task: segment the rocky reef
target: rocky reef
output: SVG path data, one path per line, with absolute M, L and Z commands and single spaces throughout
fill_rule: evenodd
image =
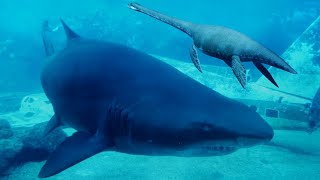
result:
M 29 162 L 36 162 L 45 160 L 54 149 L 59 144 L 66 138 L 66 134 L 60 129 L 56 129 L 50 134 L 46 136 L 42 135 L 46 124 L 44 123 L 37 124 L 32 127 L 24 127 L 12 128 L 7 120 L 3 119 L 0 119 L 0 177 L 10 173 L 10 170 L 24 163 Z

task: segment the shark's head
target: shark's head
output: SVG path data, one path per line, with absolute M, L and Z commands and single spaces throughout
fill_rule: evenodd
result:
M 241 148 L 245 148 L 264 143 L 269 141 L 273 138 L 274 132 L 270 126 L 254 109 L 235 101 L 223 99 L 223 102 L 219 102 L 210 107 L 197 104 L 199 108 L 187 109 L 179 108 L 175 107 L 173 111 L 168 103 L 168 109 L 162 109 L 160 113 L 153 112 L 151 116 L 142 121 L 143 116 L 139 116 L 139 112 L 135 112 L 131 121 L 133 122 L 123 128 L 123 124 L 128 124 L 117 120 L 113 122 L 112 130 L 119 135 L 113 135 L 115 138 L 115 146 L 125 152 L 128 151 L 128 147 L 134 147 L 133 151 L 137 153 L 141 152 L 146 153 L 146 150 L 153 155 L 164 155 L 185 156 L 189 157 L 198 156 L 208 156 L 223 155 L 231 153 Z M 141 113 L 145 114 L 145 110 Z
M 237 108 L 239 109 L 233 109 L 230 107 L 231 110 L 227 109 L 219 109 L 219 111 L 224 111 L 225 113 L 220 112 L 219 116 L 208 113 L 207 115 L 203 114 L 195 116 L 190 116 L 189 119 L 185 118 L 185 122 L 181 122 L 181 129 L 175 131 L 181 145 L 180 148 L 182 155 L 189 156 L 223 155 L 231 153 L 241 148 L 245 148 L 264 143 L 271 140 L 274 134 L 273 130 L 268 123 L 253 110 L 244 105 Z
M 226 107 L 222 105 L 219 107 L 215 107 L 213 111 L 207 113 L 203 111 L 199 113 L 189 112 L 191 113 L 185 112 L 186 116 L 182 120 L 176 121 L 171 121 L 166 133 L 158 140 L 172 145 L 174 151 L 176 149 L 176 155 L 181 156 L 200 156 L 223 155 L 231 153 L 241 148 L 245 148 L 260 144 L 266 143 L 272 139 L 274 134 L 273 130 L 267 122 L 254 110 L 242 104 L 234 102 L 235 107 Z

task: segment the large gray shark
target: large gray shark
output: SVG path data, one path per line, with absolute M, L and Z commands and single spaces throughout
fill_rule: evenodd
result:
M 201 72 L 202 72 L 198 56 L 197 49 L 198 48 L 204 53 L 208 55 L 222 60 L 232 68 L 233 72 L 244 89 L 246 85 L 246 70 L 242 63 L 242 62 L 251 61 L 268 80 L 278 87 L 278 86 L 272 76 L 262 64 L 267 64 L 295 74 L 297 72 L 280 57 L 257 42 L 239 32 L 222 26 L 202 25 L 180 20 L 160 13 L 144 7 L 137 3 L 129 3 L 129 8 L 136 11 L 141 12 L 172 26 L 188 34 L 193 40 L 193 44 L 190 49 L 190 56 L 196 68 Z
M 78 131 L 63 142 L 50 156 L 41 170 L 38 176 L 42 178 L 51 176 L 60 172 L 77 163 L 102 151 L 111 150 L 124 153 L 144 155 L 200 156 L 211 156 L 231 153 L 242 147 L 248 147 L 268 141 L 273 138 L 273 130 L 257 113 L 245 105 L 223 96 L 189 77 L 167 64 L 151 56 L 128 47 L 114 43 L 82 38 L 73 31 L 62 21 L 68 40 L 66 48 L 52 56 L 43 69 L 41 80 L 44 91 L 52 104 L 55 114 L 48 123 L 46 132 L 48 133 L 55 128 L 64 125 L 74 128 Z

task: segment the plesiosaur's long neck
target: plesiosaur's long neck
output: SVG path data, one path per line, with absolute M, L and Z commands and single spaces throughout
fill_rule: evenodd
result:
M 135 4 L 133 9 L 139 12 L 141 12 L 152 17 L 170 25 L 184 32 L 190 36 L 192 36 L 192 31 L 194 24 L 190 22 L 180 20 L 176 18 L 168 16 L 158 12 L 144 7 L 138 4 Z

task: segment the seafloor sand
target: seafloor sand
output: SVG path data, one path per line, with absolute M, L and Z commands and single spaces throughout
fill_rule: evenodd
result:
M 195 158 L 159 157 L 137 156 L 129 155 L 112 152 L 104 152 L 84 161 L 49 179 L 146 179 L 154 180 L 161 179 L 221 179 L 316 179 L 320 179 L 320 132 L 310 135 L 304 132 L 284 131 L 276 131 L 274 142 L 289 148 L 291 150 L 272 146 L 258 146 L 247 149 L 242 149 L 232 154 L 224 156 Z M 29 163 L 11 172 L 13 173 L 4 179 L 36 179 L 39 171 L 43 163 Z

